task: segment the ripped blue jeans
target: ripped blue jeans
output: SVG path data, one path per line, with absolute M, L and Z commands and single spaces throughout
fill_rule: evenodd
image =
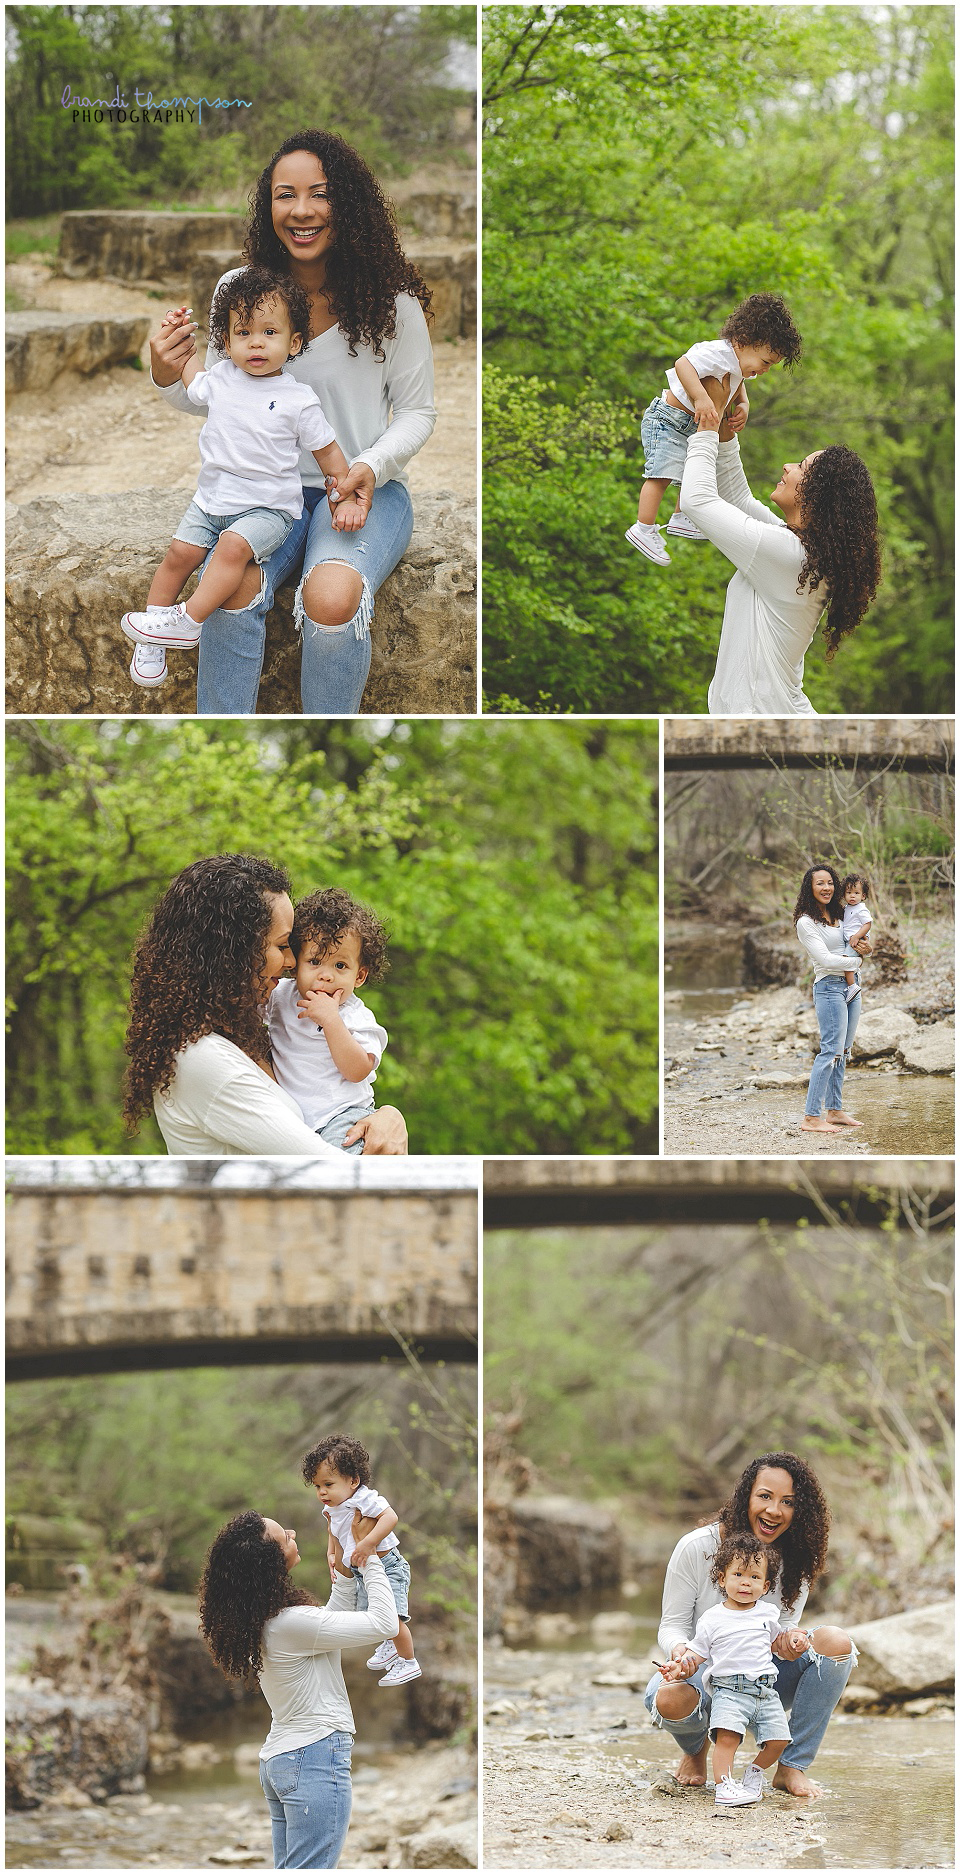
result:
M 790 1712 L 791 1739 L 779 1762 L 806 1771 L 813 1762 L 834 1710 L 858 1659 L 853 1643 L 850 1655 L 837 1659 L 818 1654 L 810 1647 L 794 1661 L 774 1660 L 777 1677 L 775 1690 L 783 1706 Z M 684 1682 L 698 1694 L 699 1704 L 684 1720 L 667 1720 L 656 1710 L 655 1697 L 664 1681 L 658 1671 L 649 1682 L 643 1699 L 655 1725 L 669 1731 L 683 1751 L 695 1756 L 705 1745 L 709 1736 L 711 1701 L 703 1686 L 704 1666 Z
M 806 1117 L 820 1117 L 825 1104 L 827 1111 L 841 1111 L 846 1062 L 853 1044 L 861 1013 L 862 999 L 859 992 L 850 1003 L 846 1002 L 846 985 L 841 974 L 829 974 L 813 985 L 813 999 L 820 1032 L 820 1050 L 813 1064 L 805 1107 Z
M 369 672 L 374 595 L 407 549 L 413 532 L 412 502 L 405 484 L 391 480 L 376 489 L 366 525 L 356 533 L 335 533 L 323 488 L 304 487 L 304 511 L 277 552 L 262 564 L 261 592 L 245 609 L 214 611 L 203 624 L 198 657 L 197 714 L 240 715 L 255 714 L 264 655 L 267 617 L 279 587 L 303 567 L 295 601 L 295 618 L 302 637 L 301 700 L 304 715 L 350 715 L 358 712 Z M 357 612 L 345 625 L 330 628 L 312 623 L 303 611 L 302 583 L 316 565 L 335 560 L 354 568 L 363 578 L 363 592 Z

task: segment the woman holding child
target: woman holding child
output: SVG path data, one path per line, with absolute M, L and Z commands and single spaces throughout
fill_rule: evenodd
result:
M 711 1571 L 721 1543 L 741 1532 L 778 1551 L 777 1579 L 765 1587 L 765 1600 L 780 1610 L 780 1625 L 772 1643 L 776 1693 L 789 1714 L 790 1739 L 778 1761 L 773 1786 L 804 1798 L 820 1792 L 807 1774 L 857 1657 L 851 1641 L 841 1629 L 828 1625 L 805 1631 L 798 1623 L 810 1590 L 825 1568 L 830 1515 L 816 1475 L 803 1460 L 790 1453 L 763 1454 L 747 1466 L 715 1520 L 681 1538 L 667 1566 L 658 1641 L 671 1663 L 679 1663 L 683 1678 L 671 1683 L 659 1669 L 646 1687 L 645 1702 L 655 1724 L 669 1730 L 683 1749 L 676 1780 L 685 1785 L 704 1785 L 711 1723 L 711 1693 L 704 1688 L 704 1665 L 691 1672 L 690 1644 L 705 1614 L 720 1605 L 723 1591 Z M 762 1794 L 762 1781 L 750 1791 L 748 1769 L 741 1801 L 757 1801 Z
M 130 1131 L 152 1107 L 170 1154 L 211 1156 L 265 1153 L 340 1158 L 340 1151 L 308 1126 L 295 1097 L 276 1082 L 264 1018 L 267 1002 L 294 963 L 291 941 L 294 919 L 288 874 L 266 860 L 244 854 L 221 854 L 196 861 L 177 875 L 162 895 L 135 951 L 126 1048 L 129 1057 L 124 1114 Z M 362 1139 L 364 1151 L 392 1155 L 406 1153 L 406 1127 L 397 1109 L 382 1107 L 351 1124 L 342 1143 L 347 1146 Z
M 304 509 L 276 552 L 247 567 L 233 596 L 205 618 L 200 638 L 197 707 L 200 714 L 250 714 L 256 707 L 269 613 L 278 587 L 302 566 L 294 612 L 302 638 L 301 691 L 305 714 L 356 714 L 371 662 L 370 628 L 376 591 L 399 561 L 412 536 L 413 511 L 403 469 L 431 435 L 435 422 L 432 349 L 426 320 L 431 295 L 416 267 L 401 252 L 393 216 L 378 183 L 357 152 L 331 132 L 309 130 L 287 138 L 256 182 L 244 251 L 246 265 L 290 278 L 304 291 L 309 305 L 309 341 L 283 369 L 316 394 L 350 465 L 335 492 L 357 504 L 364 519 L 356 531 L 335 530 L 322 470 L 308 449 L 301 457 Z M 151 346 L 153 380 L 171 406 L 189 413 L 194 408 L 180 380 L 184 368 L 195 355 L 195 324 L 185 316 L 165 325 Z M 162 682 L 164 645 L 146 646 L 155 657 Z M 207 365 L 218 360 L 211 345 Z
M 844 937 L 844 892 L 839 877 L 830 865 L 818 864 L 808 869 L 802 880 L 794 915 L 798 940 L 814 964 L 813 998 L 820 1032 L 820 1048 L 811 1072 L 801 1131 L 838 1132 L 846 1128 L 858 1128 L 863 1124 L 841 1109 L 846 1063 L 859 1023 L 861 1000 L 858 983 L 851 980 L 869 946 L 868 928 Z
M 296 1588 L 289 1577 L 300 1559 L 294 1532 L 253 1510 L 242 1512 L 220 1531 L 211 1546 L 200 1587 L 200 1626 L 215 1661 L 228 1677 L 242 1680 L 253 1670 L 272 1713 L 271 1727 L 260 1754 L 260 1781 L 270 1810 L 274 1867 L 336 1868 L 347 1833 L 351 1809 L 351 1755 L 355 1724 L 341 1668 L 340 1650 L 389 1640 L 397 1635 L 399 1622 L 393 1593 L 380 1557 L 373 1551 L 362 1565 L 367 1610 L 357 1612 L 358 1585 L 350 1569 L 338 1564 L 331 1595 L 322 1607 L 309 1592 Z M 360 1511 L 354 1517 L 354 1534 L 360 1534 Z

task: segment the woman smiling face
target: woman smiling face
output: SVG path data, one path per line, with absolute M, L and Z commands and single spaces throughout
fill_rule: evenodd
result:
M 280 242 L 301 265 L 311 262 L 311 270 L 320 262 L 333 244 L 332 218 L 326 174 L 319 159 L 308 150 L 299 150 L 280 158 L 274 167 L 271 183 L 271 212 L 274 230 Z
M 811 879 L 811 889 L 816 902 L 827 908 L 832 902 L 836 890 L 833 876 L 829 871 L 821 869 L 814 872 Z
M 282 974 L 294 967 L 294 958 L 290 943 L 294 915 L 291 900 L 286 894 L 267 894 L 267 900 L 272 912 L 271 923 L 267 934 L 261 968 L 254 975 L 254 995 L 258 1006 L 262 1006 L 279 983 Z
M 784 1469 L 765 1466 L 758 1471 L 751 1490 L 748 1506 L 748 1517 L 752 1533 L 765 1543 L 773 1543 L 786 1532 L 793 1520 L 795 1511 L 795 1486 L 792 1476 Z

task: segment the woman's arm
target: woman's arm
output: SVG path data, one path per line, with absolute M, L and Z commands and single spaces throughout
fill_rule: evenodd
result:
M 203 1133 L 241 1153 L 296 1155 L 342 1159 L 344 1154 L 321 1139 L 288 1104 L 277 1085 L 231 1042 L 222 1037 L 206 1037 L 186 1049 L 180 1057 L 170 1095 L 173 1119 L 179 1112 Z
M 681 491 L 681 503 L 684 513 L 698 525 L 716 547 L 746 576 L 756 583 L 759 575 L 778 592 L 789 577 L 793 589 L 802 559 L 802 547 L 787 527 L 767 526 L 756 518 L 749 517 L 719 494 L 717 479 L 719 440 L 715 429 L 704 428 L 689 439 Z
M 664 1583 L 661 1620 L 658 1632 L 658 1643 L 664 1651 L 672 1655 L 688 1646 L 697 1627 L 699 1594 L 702 1587 L 700 1557 L 694 1545 L 683 1538 L 675 1549 L 668 1563 Z
M 818 968 L 829 973 L 843 974 L 858 962 L 858 958 L 846 950 L 840 955 L 828 947 L 823 936 L 814 921 L 808 915 L 799 919 L 796 926 L 798 939 Z
M 767 526 L 785 530 L 783 519 L 753 497 L 743 468 L 739 442 L 735 434 L 726 439 L 721 429 L 717 468 L 717 487 L 722 498 L 745 514 Z
M 356 1578 L 339 1576 L 324 1607 L 298 1607 L 284 1611 L 282 1649 L 307 1654 L 318 1654 L 367 1644 L 370 1640 L 395 1637 L 399 1630 L 399 1620 L 392 1591 L 381 1561 L 374 1554 L 365 1565 L 363 1575 L 368 1601 L 367 1612 L 356 1612 Z
M 395 339 L 387 341 L 387 389 L 393 410 L 392 419 L 380 437 L 360 452 L 351 465 L 351 474 L 365 463 L 373 472 L 376 485 L 398 477 L 407 463 L 425 445 L 435 426 L 433 351 L 427 324 L 419 301 L 403 293 L 397 299 L 397 327 Z M 347 493 L 353 492 L 348 477 L 343 486 Z

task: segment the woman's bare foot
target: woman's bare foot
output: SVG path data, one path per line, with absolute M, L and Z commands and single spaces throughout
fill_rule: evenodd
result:
M 841 1110 L 828 1110 L 827 1117 L 835 1126 L 862 1127 L 863 1123 L 850 1116 Z
M 796 1797 L 805 1798 L 812 1798 L 823 1794 L 822 1787 L 807 1776 L 805 1772 L 798 1768 L 780 1763 L 772 1779 L 772 1786 L 785 1791 Z
M 676 1779 L 681 1785 L 703 1787 L 706 1783 L 708 1743 L 705 1743 L 701 1750 L 695 1755 L 685 1753 L 681 1758 L 676 1774 Z
M 826 1120 L 821 1117 L 815 1117 L 805 1116 L 801 1123 L 801 1131 L 830 1132 L 841 1131 L 841 1127 Z

